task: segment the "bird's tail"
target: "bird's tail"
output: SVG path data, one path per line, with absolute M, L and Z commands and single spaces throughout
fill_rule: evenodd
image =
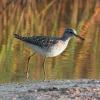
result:
M 13 33 L 14 37 L 20 40 L 24 41 L 25 39 L 26 38 L 18 34 L 14 33 L 14 35 Z

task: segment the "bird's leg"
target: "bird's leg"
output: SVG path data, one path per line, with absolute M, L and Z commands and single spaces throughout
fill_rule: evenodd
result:
M 31 58 L 31 57 L 35 55 L 35 53 L 34 53 L 28 57 L 26 68 L 26 76 L 27 80 L 29 77 L 29 62 Z
M 46 80 L 46 76 L 45 69 L 45 65 L 46 57 L 44 57 L 43 62 L 43 70 L 44 76 L 44 80 Z

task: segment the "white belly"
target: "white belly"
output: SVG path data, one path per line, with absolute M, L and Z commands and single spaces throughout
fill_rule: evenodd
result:
M 54 57 L 60 55 L 66 48 L 68 44 L 69 40 L 68 40 L 64 42 L 63 41 L 59 41 L 56 45 L 52 46 L 47 49 L 42 48 L 31 44 L 29 44 L 27 45 L 33 49 L 33 50 L 42 55 L 48 57 Z

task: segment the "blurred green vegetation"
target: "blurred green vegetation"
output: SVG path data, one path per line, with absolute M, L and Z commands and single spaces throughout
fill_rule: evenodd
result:
M 95 78 L 99 79 L 100 77 L 100 60 L 99 62 L 100 56 L 100 44 L 99 46 L 100 40 L 100 7 L 100 1 L 98 0 L 0 0 L 0 82 L 19 81 L 25 80 L 25 75 L 27 59 L 28 57 L 32 52 L 25 44 L 20 41 L 19 41 L 12 36 L 14 32 L 25 36 L 40 35 L 60 36 L 63 34 L 64 28 L 71 27 L 75 28 L 79 34 L 85 38 L 85 39 L 84 43 L 82 43 L 78 40 L 73 39 L 70 42 L 68 47 L 63 54 L 55 58 L 48 58 L 46 61 L 46 75 L 47 79 L 70 79 L 91 78 Z M 39 80 L 43 79 L 43 70 L 41 65 L 42 61 L 42 57 L 37 54 L 33 57 L 31 59 L 29 64 L 30 68 L 30 79 Z

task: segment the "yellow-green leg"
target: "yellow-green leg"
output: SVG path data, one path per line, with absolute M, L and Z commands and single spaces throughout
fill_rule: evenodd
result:
M 34 53 L 28 57 L 28 59 L 26 67 L 26 77 L 28 80 L 29 76 L 29 62 L 31 58 L 31 57 L 35 55 L 35 53 Z
M 44 80 L 46 80 L 46 77 L 45 66 L 46 57 L 44 57 L 43 62 L 43 68 Z

